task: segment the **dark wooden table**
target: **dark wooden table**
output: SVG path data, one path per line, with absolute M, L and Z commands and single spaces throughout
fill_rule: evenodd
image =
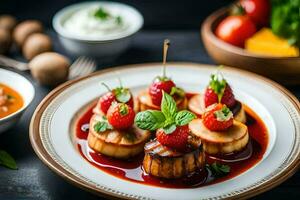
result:
M 46 167 L 38 158 L 31 147 L 28 135 L 28 128 L 31 117 L 36 107 L 44 96 L 48 94 L 51 88 L 42 87 L 32 80 L 31 76 L 27 73 L 21 73 L 33 82 L 36 90 L 36 95 L 34 100 L 19 122 L 14 128 L 0 136 L 0 149 L 4 149 L 13 155 L 17 162 L 19 169 L 15 171 L 0 167 L 0 200 L 33 199 L 70 199 L 74 200 L 79 199 L 98 199 L 100 198 L 84 191 L 70 184 L 57 175 Z M 169 38 L 172 42 L 172 46 L 170 50 L 168 60 L 171 61 L 184 61 L 213 64 L 213 62 L 209 57 L 205 51 L 198 31 L 145 31 L 137 34 L 130 49 L 122 56 L 113 62 L 104 64 L 100 63 L 97 69 L 126 64 L 161 61 L 162 42 L 164 38 Z M 254 198 L 255 199 L 300 199 L 300 173 L 298 172 L 288 180 L 277 187 L 269 191 Z M 299 99 L 300 97 L 300 87 L 288 87 Z M 64 53 L 59 43 L 55 42 L 55 49 L 59 52 Z M 54 41 L 57 41 L 55 34 L 51 32 L 50 33 Z

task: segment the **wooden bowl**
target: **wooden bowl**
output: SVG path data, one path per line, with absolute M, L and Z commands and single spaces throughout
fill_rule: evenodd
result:
M 286 85 L 293 85 L 300 84 L 300 57 L 275 57 L 251 53 L 246 50 L 232 45 L 222 41 L 223 40 L 218 39 L 214 33 L 217 26 L 223 18 L 224 19 L 228 14 L 228 8 L 224 8 L 217 11 L 212 14 L 206 19 L 202 25 L 201 30 L 202 39 L 209 55 L 213 58 L 216 63 L 235 67 L 240 68 L 254 72 L 268 77 L 276 81 Z

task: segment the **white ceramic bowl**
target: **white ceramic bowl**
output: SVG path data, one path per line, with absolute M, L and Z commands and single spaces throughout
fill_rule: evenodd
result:
M 10 128 L 15 125 L 25 110 L 34 98 L 35 92 L 33 85 L 25 78 L 22 76 L 14 72 L 0 68 L 0 82 L 6 85 L 7 85 L 17 91 L 22 97 L 24 101 L 24 104 L 22 108 L 15 112 L 5 117 L 0 119 L 0 133 L 2 133 Z
M 126 50 L 129 46 L 131 42 L 132 37 L 136 32 L 140 30 L 143 24 L 143 18 L 141 14 L 134 8 L 124 4 L 114 2 L 98 1 L 96 2 L 85 2 L 72 5 L 64 8 L 56 13 L 53 19 L 53 24 L 54 30 L 58 33 L 60 42 L 68 52 L 72 54 L 77 56 L 82 55 L 100 58 L 114 57 L 119 55 Z M 118 34 L 95 37 L 81 36 L 75 33 L 70 32 L 65 29 L 63 25 L 68 18 L 75 12 L 81 9 L 92 6 L 97 6 L 95 5 L 100 5 L 109 7 L 121 11 L 123 16 L 128 20 L 131 24 L 127 29 Z

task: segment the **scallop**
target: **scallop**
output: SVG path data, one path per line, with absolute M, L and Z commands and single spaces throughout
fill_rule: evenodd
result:
M 204 113 L 206 109 L 205 107 L 204 98 L 203 94 L 198 94 L 196 95 L 195 95 L 189 100 L 188 107 L 189 110 L 200 116 Z M 234 119 L 243 123 L 246 123 L 247 119 L 243 104 L 241 102 L 237 101 L 234 107 L 232 108 L 230 108 L 234 115 Z
M 90 125 L 88 139 L 88 143 L 89 147 L 99 153 L 112 157 L 122 159 L 126 159 L 137 155 L 143 152 L 144 145 L 150 138 L 151 134 L 149 131 L 140 129 L 135 126 L 127 130 L 108 130 L 104 132 L 99 133 L 95 131 L 93 127 L 94 127 L 97 122 L 99 122 L 104 115 L 94 114 L 90 121 Z
M 137 98 L 138 102 L 139 111 L 144 111 L 149 109 L 160 110 L 160 106 L 154 105 L 152 102 L 150 95 L 148 94 L 148 90 L 143 90 L 138 96 Z M 183 110 L 187 108 L 188 102 L 187 98 L 185 97 L 186 98 L 175 99 L 177 106 L 179 110 Z
M 209 154 L 226 154 L 240 151 L 247 145 L 249 140 L 249 136 L 248 129 L 246 125 L 238 121 L 234 120 L 233 124 L 228 130 L 224 131 L 211 131 L 205 127 L 201 119 L 195 119 L 189 123 L 189 127 L 193 136 L 198 137 L 201 141 L 203 145 L 204 150 Z

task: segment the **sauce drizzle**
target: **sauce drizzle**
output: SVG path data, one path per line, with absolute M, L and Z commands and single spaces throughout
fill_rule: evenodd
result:
M 184 178 L 169 180 L 161 179 L 145 174 L 142 169 L 143 153 L 134 158 L 127 160 L 120 160 L 96 153 L 92 149 L 88 147 L 87 141 L 89 120 L 93 114 L 92 110 L 93 106 L 85 112 L 79 119 L 76 124 L 76 135 L 75 139 L 79 151 L 82 157 L 95 167 L 109 174 L 128 181 L 160 187 L 173 188 L 193 188 L 218 183 L 232 178 L 244 172 L 252 167 L 262 159 L 268 144 L 268 135 L 266 127 L 260 118 L 248 107 L 244 105 L 247 116 L 247 125 L 251 141 L 244 150 L 238 153 L 216 158 L 212 156 L 206 155 L 206 162 L 210 164 L 216 161 L 223 164 L 229 165 L 231 169 L 229 174 L 223 177 L 217 179 L 213 177 L 210 171 L 206 169 Z

